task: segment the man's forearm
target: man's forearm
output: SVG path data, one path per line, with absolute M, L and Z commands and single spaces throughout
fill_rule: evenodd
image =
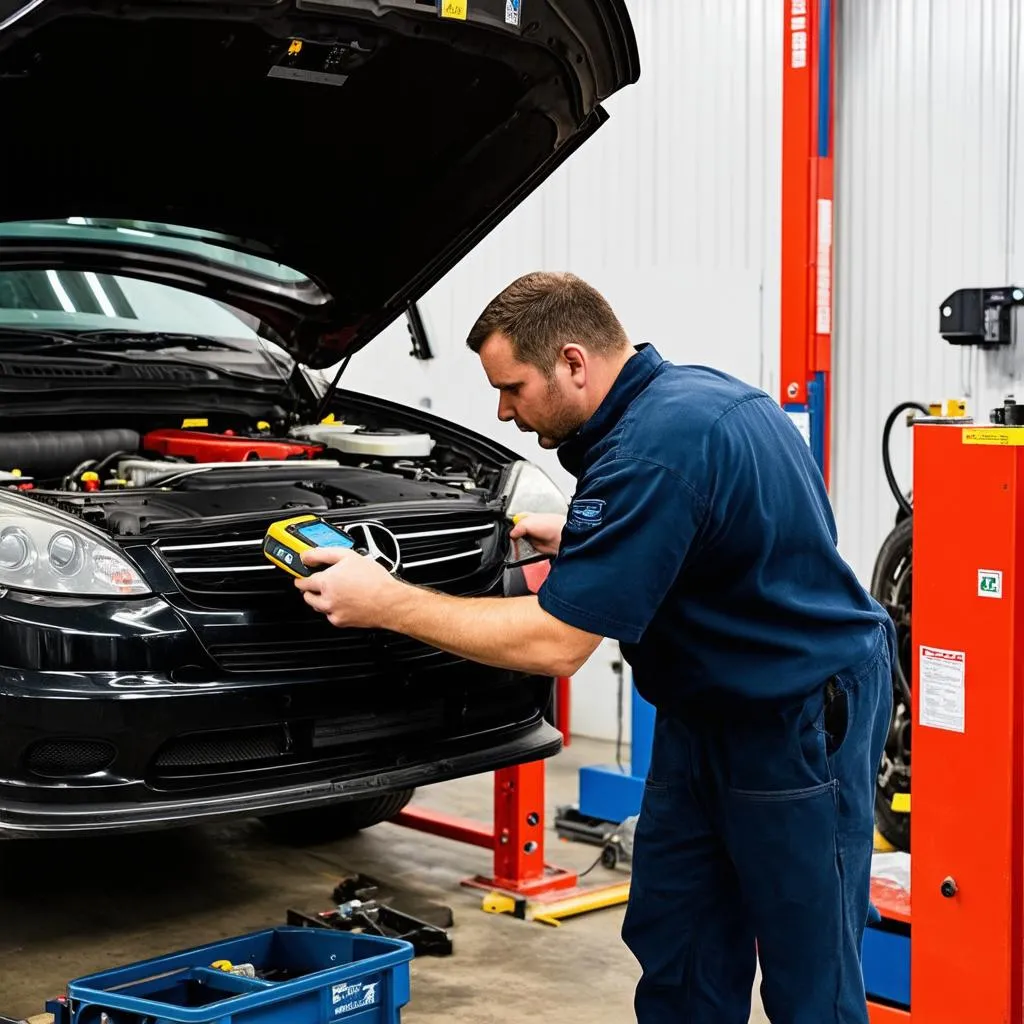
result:
M 382 614 L 383 626 L 464 658 L 497 667 L 547 675 L 572 676 L 601 640 L 561 622 L 543 610 L 535 596 L 508 598 L 459 598 L 404 584 L 396 588 L 394 598 Z

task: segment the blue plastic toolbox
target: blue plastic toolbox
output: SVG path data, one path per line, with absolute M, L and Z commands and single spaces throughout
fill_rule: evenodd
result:
M 398 1024 L 402 1007 L 409 1001 L 409 964 L 413 957 L 413 945 L 402 940 L 301 927 L 279 927 L 202 946 L 80 978 L 68 984 L 66 996 L 46 1004 L 58 1024 L 197 1024 L 376 1024 Z M 227 963 L 239 974 L 228 971 L 216 963 Z

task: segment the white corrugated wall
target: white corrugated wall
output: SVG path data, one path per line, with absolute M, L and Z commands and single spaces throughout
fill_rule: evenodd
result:
M 609 123 L 425 297 L 421 307 L 437 358 L 424 364 L 408 358 L 409 341 L 403 323 L 394 325 L 347 369 L 345 385 L 430 409 L 488 434 L 545 465 L 568 491 L 573 485 L 552 456 L 514 428 L 495 420 L 496 398 L 464 340 L 474 320 L 489 299 L 516 276 L 531 269 L 571 269 L 606 293 L 635 341 L 651 341 L 668 358 L 714 364 L 776 393 L 778 373 L 779 241 L 778 197 L 780 184 L 782 6 L 780 0 L 634 0 L 629 5 L 638 38 L 642 69 L 640 83 L 608 101 Z M 581 734 L 614 737 L 616 724 L 614 645 L 603 645 L 575 680 L 574 727 Z
M 880 451 L 882 426 L 889 410 L 902 400 L 930 401 L 966 396 L 970 413 L 981 422 L 1015 385 L 1019 401 L 1024 401 L 1024 318 L 1017 318 L 1022 341 L 1013 352 L 990 354 L 949 346 L 938 333 L 939 305 L 956 288 L 1024 284 L 1024 4 L 1021 0 L 844 0 L 840 4 L 836 141 L 835 309 L 833 494 L 843 552 L 867 583 L 880 542 L 892 527 L 896 506 L 885 482 Z M 894 438 L 894 469 L 899 480 L 910 485 L 912 464 L 908 431 L 899 427 Z

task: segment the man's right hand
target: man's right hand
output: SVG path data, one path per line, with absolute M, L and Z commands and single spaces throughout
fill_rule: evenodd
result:
M 524 537 L 540 554 L 552 556 L 557 555 L 560 545 L 562 530 L 565 523 L 565 517 L 557 514 L 545 513 L 524 513 L 517 521 L 510 532 L 510 537 L 513 541 Z

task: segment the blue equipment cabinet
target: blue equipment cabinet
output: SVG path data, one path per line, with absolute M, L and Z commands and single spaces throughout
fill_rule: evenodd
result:
M 579 770 L 579 801 L 577 813 L 580 818 L 618 824 L 639 812 L 650 763 L 655 719 L 655 708 L 640 696 L 635 687 L 631 687 L 631 757 L 628 774 L 615 764 L 607 765 L 585 766 Z

